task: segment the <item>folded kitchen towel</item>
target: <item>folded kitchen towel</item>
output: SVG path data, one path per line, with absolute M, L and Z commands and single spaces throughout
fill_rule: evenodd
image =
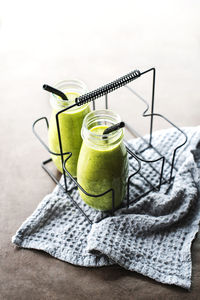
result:
M 82 201 L 76 188 L 72 190 L 71 195 L 80 206 L 92 222 L 92 225 L 73 203 L 71 199 L 58 184 L 53 192 L 45 197 L 33 213 L 21 226 L 12 239 L 13 243 L 20 247 L 42 250 L 61 260 L 77 265 L 95 267 L 117 264 L 129 270 L 137 272 L 163 283 L 174 284 L 189 289 L 191 285 L 191 271 L 192 267 L 191 254 L 191 244 L 199 228 L 200 214 L 200 142 L 200 126 L 194 127 L 182 128 L 187 135 L 188 141 L 184 146 L 177 150 L 174 173 L 175 177 L 171 183 L 163 184 L 159 191 L 151 190 L 152 185 L 158 185 L 159 177 L 156 170 L 160 170 L 160 162 L 149 164 L 142 163 L 140 172 L 132 178 L 130 186 L 130 199 L 131 203 L 128 209 L 124 207 L 118 210 L 112 215 L 92 209 Z M 129 148 L 138 153 L 142 150 L 140 155 L 147 160 L 153 160 L 159 158 L 158 151 L 167 158 L 163 173 L 163 178 L 168 179 L 170 175 L 170 167 L 169 163 L 172 159 L 173 151 L 176 147 L 184 142 L 184 136 L 176 129 L 161 130 L 154 133 L 152 141 L 158 152 L 150 148 L 144 149 L 144 138 L 138 138 L 128 142 Z M 130 175 L 137 167 L 137 163 L 134 159 L 130 159 Z M 142 193 L 147 193 L 141 198 L 136 198 Z M 63 185 L 63 176 L 60 181 Z M 74 184 L 69 182 L 69 186 Z

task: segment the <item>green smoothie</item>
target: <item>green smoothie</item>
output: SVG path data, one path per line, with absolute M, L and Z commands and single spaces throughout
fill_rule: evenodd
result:
M 59 115 L 59 121 L 63 153 L 66 152 L 72 152 L 72 155 L 67 162 L 66 165 L 67 170 L 72 174 L 72 176 L 76 177 L 77 162 L 82 142 L 81 133 L 81 129 L 83 120 L 86 115 L 90 110 L 88 104 L 81 106 L 76 106 L 64 112 Z M 51 116 L 49 124 L 49 130 L 48 134 L 49 142 L 49 147 L 51 151 L 56 153 L 60 153 L 60 150 L 58 137 L 56 121 L 56 116 L 57 112 L 74 103 L 75 98 L 81 96 L 77 93 L 73 92 L 68 93 L 67 91 L 66 95 L 69 101 L 65 101 L 58 99 L 59 102 L 62 102 L 62 107 L 54 107 Z M 63 172 L 61 156 L 51 155 L 53 161 L 59 171 Z M 65 159 L 69 156 L 65 154 L 64 159 Z
M 77 168 L 77 176 L 78 182 L 86 192 L 95 195 L 101 194 L 110 189 L 113 188 L 115 192 L 115 201 L 114 206 L 118 207 L 121 203 L 125 195 L 128 170 L 128 164 L 126 148 L 123 143 L 122 139 L 118 139 L 116 143 L 110 143 L 108 138 L 102 138 L 103 131 L 109 126 L 96 126 L 90 129 L 91 132 L 97 134 L 101 139 L 101 145 L 94 145 L 86 140 L 83 141 L 79 157 Z M 92 197 L 88 196 L 79 189 L 80 196 L 88 205 L 99 210 L 112 210 L 112 191 L 100 197 Z

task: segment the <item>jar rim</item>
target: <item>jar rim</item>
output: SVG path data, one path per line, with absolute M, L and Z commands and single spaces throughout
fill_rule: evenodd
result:
M 88 92 L 88 88 L 86 84 L 81 80 L 74 78 L 70 79 L 68 79 L 57 82 L 54 86 L 63 92 L 76 93 L 78 94 L 78 97 Z M 50 101 L 53 107 L 57 107 L 57 106 L 62 108 L 67 107 L 75 103 L 75 98 L 70 100 L 64 100 L 62 99 L 58 96 L 52 93 L 51 92 Z
M 99 123 L 101 122 L 105 124 L 110 122 L 110 126 L 120 122 L 121 118 L 118 114 L 111 110 L 106 109 L 102 109 L 100 110 L 96 110 L 92 111 L 86 115 L 83 121 L 83 123 L 81 133 L 83 139 L 89 139 L 97 142 L 98 143 L 102 144 L 103 138 L 103 137 L 110 143 L 115 143 L 122 140 L 123 134 L 123 129 L 121 128 L 108 134 L 98 134 L 92 131 L 91 132 L 91 128 L 97 127 L 99 125 L 103 125 Z M 96 126 L 89 126 L 93 124 L 95 124 L 96 121 Z
M 62 92 L 63 90 L 62 86 L 63 86 L 67 84 L 72 84 L 73 86 L 73 84 L 77 85 L 76 84 L 80 86 L 84 91 L 85 89 L 85 93 L 88 92 L 88 88 L 86 84 L 81 80 L 76 78 L 71 78 L 73 79 L 68 79 L 60 81 L 55 84 L 55 88 L 57 88 L 61 90 Z M 57 99 L 58 99 L 60 98 L 56 95 L 52 93 L 53 96 Z M 66 102 L 67 103 L 72 102 L 73 100 L 68 102 L 62 99 L 62 101 Z

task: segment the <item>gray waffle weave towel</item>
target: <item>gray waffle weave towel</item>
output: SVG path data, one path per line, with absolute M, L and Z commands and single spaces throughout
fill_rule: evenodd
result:
M 77 202 L 92 221 L 92 226 L 58 185 L 53 192 L 45 197 L 33 213 L 21 226 L 11 241 L 20 247 L 42 250 L 61 260 L 77 265 L 94 267 L 117 264 L 127 269 L 143 274 L 163 283 L 174 284 L 189 289 L 191 285 L 191 247 L 192 241 L 198 231 L 200 218 L 200 143 L 200 127 L 182 129 L 188 135 L 188 142 L 181 148 L 177 152 L 176 166 L 177 170 L 174 181 L 170 184 L 163 184 L 159 192 L 152 191 L 130 205 L 129 209 L 123 208 L 117 211 L 114 215 L 101 219 L 107 214 L 94 210 L 83 203 L 78 194 L 77 190 L 73 190 L 72 197 Z M 143 192 L 150 190 L 152 185 L 157 184 L 159 179 L 155 170 L 160 168 L 160 162 L 151 165 L 143 163 L 140 174 L 134 176 L 130 189 L 130 199 L 134 199 Z M 184 138 L 176 129 L 157 131 L 153 136 L 153 144 L 168 160 L 172 159 L 173 149 L 183 142 Z M 129 147 L 136 151 L 144 148 L 144 143 L 142 139 L 136 139 L 129 142 Z M 158 158 L 158 154 L 150 148 L 142 152 L 143 158 L 152 160 Z M 169 166 L 167 162 L 164 171 L 164 179 L 169 178 Z M 130 172 L 134 172 L 136 165 L 135 160 L 130 160 Z

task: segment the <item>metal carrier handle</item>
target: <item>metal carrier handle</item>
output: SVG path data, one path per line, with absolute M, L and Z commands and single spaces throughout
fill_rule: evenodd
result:
M 141 76 L 141 74 L 139 70 L 134 70 L 126 75 L 121 77 L 116 80 L 97 89 L 91 92 L 85 94 L 75 99 L 75 103 L 79 106 L 87 103 L 105 95 L 125 85 Z

